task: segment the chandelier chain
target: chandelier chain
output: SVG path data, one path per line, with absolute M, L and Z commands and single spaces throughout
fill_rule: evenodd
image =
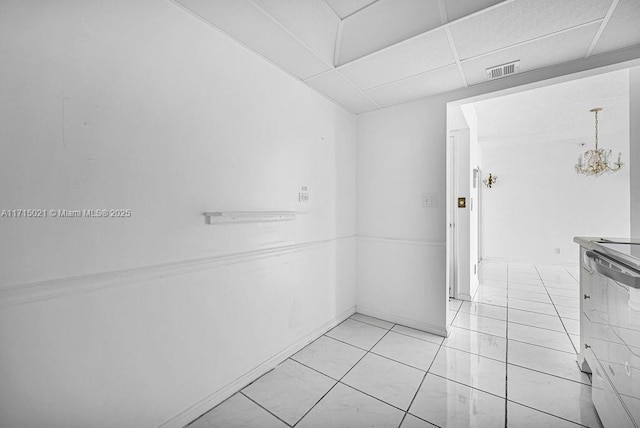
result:
M 595 113 L 595 149 L 597 152 L 598 148 L 598 110 L 596 110 Z

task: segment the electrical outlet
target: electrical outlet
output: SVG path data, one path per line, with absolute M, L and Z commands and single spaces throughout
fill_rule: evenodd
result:
M 309 193 L 305 192 L 300 192 L 299 195 L 299 202 L 309 202 Z
M 554 251 L 555 254 L 560 254 L 560 248 L 555 248 Z
M 438 194 L 437 192 L 433 192 L 431 193 L 423 193 L 422 196 L 422 203 L 423 207 L 435 208 L 438 207 Z

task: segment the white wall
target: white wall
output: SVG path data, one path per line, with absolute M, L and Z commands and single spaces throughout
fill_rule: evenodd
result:
M 455 199 L 453 202 L 456 213 L 455 230 L 457 238 L 457 272 L 456 276 L 457 286 L 457 298 L 466 300 L 470 300 L 473 297 L 471 276 L 473 272 L 471 268 L 471 249 L 470 240 L 472 224 L 471 223 L 471 213 L 472 199 L 470 183 L 472 177 L 472 173 L 470 169 L 471 161 L 471 136 L 470 128 L 453 131 L 450 133 L 456 139 L 455 148 L 457 179 L 455 183 Z M 463 197 L 466 199 L 465 208 L 458 207 L 457 199 Z
M 445 129 L 436 137 L 428 135 L 433 121 L 445 123 L 445 110 L 439 105 L 420 104 L 422 108 L 415 108 L 415 102 L 358 116 L 358 193 L 358 311 L 427 330 L 444 334 L 444 322 L 446 314 L 445 271 L 445 185 L 444 166 L 446 154 L 444 145 Z M 423 207 L 422 193 L 438 193 L 438 208 Z M 433 292 L 435 287 L 441 287 L 443 292 Z
M 385 313 L 390 317 L 402 317 L 433 331 L 444 331 L 447 325 L 445 312 L 447 297 L 445 252 L 446 208 L 445 204 L 446 158 L 446 109 L 449 102 L 551 79 L 558 81 L 568 80 L 570 74 L 589 75 L 589 70 L 624 63 L 637 65 L 640 49 L 633 48 L 532 72 L 411 102 L 358 116 L 358 167 L 357 186 L 358 208 L 358 234 L 376 238 L 358 238 L 358 308 L 371 308 L 372 312 Z M 439 192 L 440 202 L 438 209 L 421 208 L 421 194 L 429 189 Z
M 624 237 L 629 235 L 629 168 L 625 167 L 617 173 L 596 178 L 576 175 L 574 168 L 578 154 L 584 150 L 574 141 L 544 141 L 537 144 L 502 144 L 492 147 L 490 142 L 481 142 L 482 164 L 486 173 L 491 172 L 499 177 L 498 184 L 483 192 L 483 251 L 486 258 L 497 258 L 518 261 L 578 263 L 578 249 L 572 239 L 576 236 Z M 602 144 L 627 158 L 629 153 L 628 124 L 621 132 L 600 136 Z M 626 110 L 614 113 L 628 118 Z M 554 253 L 557 247 L 561 253 Z
M 131 208 L 131 219 L 0 218 L 0 362 L 0 426 L 104 427 L 182 426 L 355 309 L 355 177 L 356 119 L 351 115 L 170 2 L 149 0 L 26 2 L 14 0 L 0 4 L 0 113 L 0 209 L 40 208 L 45 209 Z M 203 210 L 308 210 L 293 222 L 234 225 L 205 225 Z M 310 203 L 297 203 L 300 186 L 309 186 Z
M 640 67 L 636 67 L 629 70 L 630 100 L 630 109 L 629 113 L 630 121 L 630 158 L 628 164 L 630 168 L 631 194 L 631 236 L 640 240 L 640 119 Z

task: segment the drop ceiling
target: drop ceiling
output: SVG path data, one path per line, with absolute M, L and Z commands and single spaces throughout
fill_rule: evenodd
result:
M 472 103 L 478 120 L 478 140 L 482 148 L 498 148 L 515 145 L 575 143 L 578 154 L 578 145 L 584 143 L 590 147 L 594 140 L 594 115 L 590 110 L 596 107 L 604 109 L 599 113 L 599 130 L 602 143 L 609 148 L 628 151 L 629 137 L 629 70 L 622 70 L 571 81 Z
M 486 68 L 520 59 L 520 73 L 555 65 L 640 44 L 640 0 L 634 0 L 271 0 L 173 0 L 189 11 L 352 112 L 358 114 L 432 95 L 486 82 Z

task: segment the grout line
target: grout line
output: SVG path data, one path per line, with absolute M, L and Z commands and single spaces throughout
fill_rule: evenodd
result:
M 324 337 L 331 340 L 347 345 L 350 347 L 360 350 L 362 350 L 366 351 L 367 350 L 346 342 L 336 338 L 329 336 L 326 333 L 319 337 Z M 316 341 L 312 342 L 300 350 L 304 349 L 312 343 L 313 343 Z M 319 338 L 315 340 L 317 341 Z M 298 353 L 296 352 L 297 353 L 293 355 L 295 355 Z
M 555 316 L 549 313 L 539 312 L 532 310 L 517 308 L 509 308 L 511 309 L 526 312 L 537 314 L 551 316 Z M 513 298 L 514 300 L 518 300 L 517 298 Z M 549 304 L 549 306 L 554 306 L 551 304 Z
M 341 382 L 362 360 L 370 353 L 370 350 L 365 350 L 366 352 L 338 381 L 306 412 L 294 425 L 294 427 L 310 413 L 321 400 L 334 389 L 337 384 L 340 383 L 344 385 L 349 386 Z M 385 334 L 369 349 L 372 349 L 388 334 L 390 330 L 387 330 Z M 377 397 L 372 397 L 375 398 Z
M 217 408 L 229 400 L 236 395 L 236 394 L 241 392 L 242 391 L 237 391 L 237 392 L 231 395 L 210 409 L 207 410 L 199 416 L 188 423 L 188 424 L 183 427 L 187 428 L 207 414 L 213 410 Z
M 449 324 L 451 327 L 453 323 L 457 317 L 461 310 L 461 308 L 464 303 L 464 301 L 460 301 L 462 302 L 458 305 L 457 311 L 456 309 L 455 313 Z M 448 302 L 449 303 L 452 301 L 450 300 L 455 300 L 457 301 L 459 299 L 456 299 L 449 297 Z M 447 310 L 448 311 L 449 311 L 448 307 Z
M 486 315 L 482 315 L 461 310 L 460 312 L 474 317 L 480 317 L 493 320 L 506 322 L 506 319 L 504 318 L 498 318 L 491 316 Z M 489 333 L 483 333 L 486 334 L 491 334 Z M 506 309 L 506 308 L 507 307 L 503 308 Z
M 563 321 L 557 308 L 556 305 L 551 298 L 551 296 L 546 288 L 546 284 L 545 286 L 543 280 L 543 284 L 548 295 L 550 300 L 552 301 L 552 305 L 564 329 L 566 336 L 570 343 L 572 348 L 576 351 L 576 356 L 580 352 L 576 349 Z M 534 263 L 534 267 L 538 273 L 542 281 L 542 277 L 536 265 Z
M 407 412 L 408 413 L 412 406 L 415 400 L 423 385 L 427 375 L 428 375 L 431 369 L 443 346 L 444 340 L 443 341 L 439 346 L 438 350 L 435 355 L 423 377 L 412 399 L 409 404 L 405 413 L 405 415 L 403 418 L 403 422 L 406 417 Z M 432 422 L 426 421 L 430 423 Z
M 523 323 L 522 322 L 510 321 L 510 323 L 525 326 L 532 327 L 544 330 L 560 333 L 564 332 L 566 330 L 557 330 L 549 328 L 544 327 L 540 327 L 536 325 Z M 553 315 L 537 314 L 538 315 L 543 315 L 545 316 L 557 318 Z M 515 310 L 517 309 L 513 309 L 511 310 Z
M 292 357 L 290 357 L 290 359 L 320 374 L 338 382 L 339 380 L 319 370 L 295 359 Z
M 434 342 L 426 339 L 424 339 L 408 334 L 395 330 L 392 329 L 391 332 L 416 339 L 419 340 L 436 345 L 440 345 L 445 338 L 442 338 L 442 341 L 439 343 Z M 403 326 L 398 324 L 396 324 L 396 325 L 407 328 L 411 328 L 409 327 Z M 434 336 L 438 337 L 442 337 L 440 336 L 434 335 Z M 430 334 L 432 333 L 427 333 Z
M 491 357 L 477 353 L 469 351 L 470 350 L 461 349 L 449 346 L 443 344 L 442 346 L 448 349 L 451 349 L 456 351 L 463 352 L 469 354 L 473 356 L 479 357 L 492 360 L 497 362 L 504 363 L 505 361 L 506 360 L 501 360 L 494 357 Z M 499 339 L 505 340 L 505 347 L 506 345 L 506 340 L 505 338 L 501 338 Z
M 553 414 L 550 413 L 534 407 L 511 400 L 506 400 L 509 402 L 528 408 L 545 414 L 566 421 L 570 422 L 578 427 L 586 427 L 586 426 L 560 416 Z
M 380 354 L 376 352 L 370 351 L 371 354 L 374 355 L 390 360 L 403 365 L 407 367 L 412 368 L 418 370 L 422 372 L 426 372 L 425 368 L 420 368 L 396 359 Z M 435 344 L 434 344 L 432 345 L 439 346 Z M 435 356 L 434 354 L 434 358 L 435 360 Z
M 335 338 L 331 336 L 324 334 L 328 337 L 341 343 L 349 345 L 361 350 L 368 352 L 368 350 L 364 348 L 362 348 L 358 346 L 344 341 L 340 339 Z
M 501 399 L 505 399 L 505 397 L 496 394 L 477 387 L 466 384 L 458 380 L 451 379 L 446 377 L 446 376 L 435 373 L 430 373 L 427 373 L 440 378 L 469 388 L 475 391 L 479 391 L 485 394 L 500 398 Z
M 396 406 L 381 399 L 372 395 L 371 394 L 361 390 L 350 385 L 342 382 L 337 382 L 344 386 L 354 390 L 358 392 L 368 396 L 384 404 L 394 408 L 402 412 L 407 412 L 401 408 Z
M 499 336 L 494 334 L 476 331 L 471 329 L 457 326 L 453 326 L 451 327 L 461 329 L 463 330 L 472 331 L 475 333 L 476 333 L 493 337 L 501 339 L 505 339 L 505 337 L 503 336 Z M 471 314 L 471 315 L 476 316 L 478 315 L 475 315 Z M 506 320 L 502 320 L 500 321 L 504 321 Z
M 281 418 L 275 414 L 247 395 L 241 390 L 239 393 L 261 408 L 282 422 L 288 427 L 292 427 L 292 425 Z
M 512 341 L 526 344 L 536 346 L 547 349 L 565 353 L 573 355 L 576 355 L 576 353 L 571 351 L 565 351 L 550 347 L 551 346 L 546 346 L 529 342 L 527 342 L 520 340 L 512 339 L 508 339 Z M 556 332 L 559 333 L 563 333 L 561 332 Z
M 460 325 L 456 325 L 454 326 L 452 323 L 452 327 L 456 327 L 477 333 L 480 333 L 489 335 L 506 339 L 506 336 L 501 336 L 497 334 L 485 332 L 480 330 L 474 329 L 470 327 Z M 506 321 L 504 320 L 498 320 L 498 319 L 479 316 L 480 315 L 468 314 L 471 316 L 477 318 L 482 318 L 491 320 L 496 321 L 504 322 L 505 324 L 505 329 L 506 327 Z
M 366 321 L 357 319 L 356 318 L 352 318 L 353 315 L 346 319 L 348 319 L 364 324 L 366 324 L 375 327 L 385 330 L 391 330 L 395 324 L 391 323 L 392 325 L 390 328 L 382 327 Z M 358 313 L 356 311 L 356 313 L 354 315 Z M 364 314 L 359 314 L 362 315 Z
M 509 363 L 509 365 L 532 371 L 550 376 L 571 382 L 578 383 L 578 384 L 591 386 L 590 384 L 579 381 L 573 380 L 575 379 L 571 379 L 555 374 L 546 372 L 521 365 L 512 363 Z M 577 366 L 576 364 L 576 369 L 579 370 Z
M 404 412 L 403 417 L 402 417 L 398 426 L 398 428 L 401 428 L 403 423 L 407 416 L 408 412 L 408 410 Z

